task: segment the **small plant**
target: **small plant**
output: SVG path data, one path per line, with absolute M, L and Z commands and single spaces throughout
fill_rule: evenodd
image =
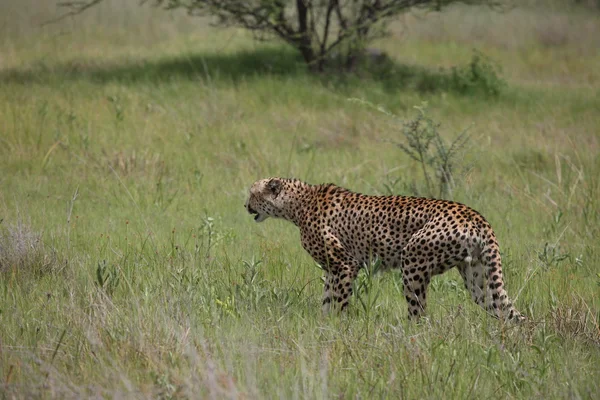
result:
M 558 209 L 552 217 L 552 219 L 548 225 L 548 226 L 543 228 L 544 233 L 546 236 L 561 235 L 560 233 L 564 228 L 565 224 L 563 222 L 563 218 L 564 214 L 563 214 L 562 210 Z
M 235 301 L 235 297 L 231 296 L 227 296 L 224 300 L 219 299 L 215 299 L 216 304 L 224 315 L 229 315 L 230 317 L 239 318 L 239 314 L 237 310 L 236 302 Z
M 462 287 L 456 280 L 442 279 L 434 279 L 429 283 L 429 288 L 432 292 L 449 293 L 463 293 Z
M 349 99 L 352 101 L 369 106 L 387 115 L 395 120 L 400 121 L 402 134 L 406 140 L 406 143 L 398 142 L 392 142 L 398 147 L 404 151 L 408 156 L 418 163 L 422 171 L 425 182 L 425 196 L 444 198 L 452 195 L 452 191 L 455 186 L 455 171 L 457 167 L 460 152 L 464 149 L 470 137 L 465 128 L 449 145 L 441 136 L 439 130 L 440 124 L 427 115 L 427 103 L 414 107 L 418 113 L 414 120 L 402 121 L 399 117 L 384 108 L 360 99 Z M 392 181 L 386 173 L 387 184 L 383 184 L 387 190 L 392 190 L 400 180 Z M 415 192 L 419 191 L 417 185 L 413 185 Z
M 243 261 L 243 262 L 246 271 L 242 272 L 242 277 L 244 284 L 249 285 L 253 285 L 257 278 L 259 270 L 259 265 L 263 262 L 260 260 L 255 260 L 253 257 L 251 261 Z
M 154 383 L 157 387 L 160 395 L 159 397 L 165 399 L 170 399 L 175 398 L 175 394 L 177 390 L 177 386 L 173 383 L 170 377 L 167 373 L 160 373 L 152 372 L 151 374 L 154 378 Z
M 381 292 L 380 288 L 374 286 L 374 276 L 380 271 L 382 264 L 380 260 L 376 259 L 367 265 L 358 276 L 354 283 L 354 290 L 356 298 L 360 304 L 362 309 L 365 314 L 365 328 L 368 335 L 369 329 L 369 325 L 372 321 L 372 313 L 378 306 L 378 302 Z
M 202 220 L 202 226 L 197 229 L 201 235 L 206 237 L 207 244 L 206 245 L 206 258 L 209 258 L 211 250 L 218 238 L 215 231 L 214 226 L 214 218 L 209 216 L 205 216 Z
M 570 259 L 570 253 L 562 253 L 558 245 L 552 245 L 546 242 L 542 250 L 538 252 L 538 258 L 542 263 L 544 268 L 548 269 L 558 265 L 565 260 Z
M 109 296 L 112 296 L 114 292 L 119 285 L 120 281 L 120 275 L 117 266 L 108 264 L 106 260 L 103 260 L 98 262 L 96 270 L 96 285 L 102 290 Z
M 455 185 L 454 177 L 459 153 L 467 144 L 469 137 L 466 130 L 462 132 L 449 144 L 442 138 L 439 131 L 440 123 L 436 123 L 427 114 L 427 104 L 414 108 L 419 112 L 414 119 L 402 123 L 401 132 L 407 143 L 395 143 L 400 149 L 418 163 L 422 171 L 425 182 L 427 196 L 444 198 L 452 195 L 452 191 Z
M 552 367 L 553 361 L 553 353 L 551 350 L 558 341 L 557 335 L 549 333 L 548 334 L 546 325 L 542 325 L 541 329 L 537 333 L 536 337 L 534 339 L 534 343 L 530 345 L 531 349 L 537 352 L 539 356 L 537 360 L 536 365 L 533 369 L 539 376 L 541 379 L 545 378 Z
M 262 262 L 261 260 L 256 260 L 253 258 L 249 261 L 243 261 L 244 269 L 241 275 L 241 283 L 235 287 L 235 295 L 244 300 L 244 303 L 253 308 L 258 309 L 259 307 L 259 303 L 264 299 L 267 294 L 267 289 L 263 286 L 264 281 L 259 278 L 259 267 Z
M 398 192 L 397 191 L 397 186 L 402 183 L 402 177 L 400 176 L 393 176 L 392 171 L 390 171 L 385 173 L 384 177 L 384 181 L 382 184 L 385 191 L 384 193 L 387 195 L 393 195 Z
M 200 225 L 194 231 L 193 237 L 195 241 L 195 245 L 193 254 L 195 263 L 199 261 L 201 255 L 206 259 L 211 259 L 211 253 L 215 245 L 232 234 L 229 232 L 221 232 L 215 228 L 215 218 L 206 215 L 200 219 Z
M 173 180 L 168 177 L 168 172 L 164 165 L 158 169 L 157 174 L 155 186 L 155 197 L 154 204 L 161 208 L 162 211 L 165 211 L 174 201 L 179 193 L 179 189 L 173 186 Z
M 475 51 L 471 60 L 465 67 L 454 67 L 448 81 L 448 89 L 464 94 L 471 93 L 483 93 L 484 95 L 494 97 L 499 95 L 506 85 L 506 82 L 500 76 L 497 68 L 489 57 L 478 51 Z
M 123 122 L 125 118 L 125 113 L 123 105 L 119 97 L 117 96 L 109 96 L 108 95 L 107 100 L 112 104 L 116 122 L 119 123 Z

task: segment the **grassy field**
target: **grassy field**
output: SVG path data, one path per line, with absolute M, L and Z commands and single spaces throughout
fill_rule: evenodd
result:
M 309 76 L 295 54 L 277 44 L 256 43 L 241 30 L 211 28 L 203 19 L 111 1 L 79 17 L 40 27 L 56 13 L 52 2 L 11 0 L 0 3 L 0 392 L 3 398 L 344 398 L 598 398 L 600 391 L 600 16 L 598 10 L 526 7 L 499 14 L 488 10 L 458 8 L 425 17 L 406 14 L 392 26 L 392 36 L 375 43 L 396 62 L 392 76 Z M 398 121 L 351 98 L 385 107 L 404 120 L 416 117 L 415 107 L 426 101 L 443 137 L 450 140 L 468 127 L 471 140 L 462 152 L 453 198 L 479 210 L 494 226 L 502 249 L 508 291 L 529 320 L 521 326 L 505 325 L 485 315 L 470 299 L 456 270 L 436 278 L 430 287 L 428 318 L 418 324 L 409 323 L 399 275 L 393 273 L 359 278 L 368 286 L 343 317 L 321 316 L 322 273 L 300 246 L 297 228 L 273 219 L 257 226 L 243 207 L 249 185 L 256 179 L 272 175 L 297 177 L 312 183 L 332 182 L 364 193 L 424 194 L 419 166 L 389 141 L 404 142 Z M 496 63 L 506 84 L 499 96 L 435 87 L 453 66 L 467 69 L 476 48 Z

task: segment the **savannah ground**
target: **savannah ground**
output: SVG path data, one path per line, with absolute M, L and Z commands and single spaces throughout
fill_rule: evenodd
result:
M 39 24 L 55 16 L 54 2 L 8 0 L 0 4 L 0 388 L 3 398 L 204 398 L 597 398 L 600 393 L 600 90 L 600 11 L 586 8 L 524 7 L 499 14 L 483 9 L 455 8 L 423 18 L 408 14 L 392 26 L 392 36 L 374 44 L 389 53 L 401 72 L 391 77 L 309 76 L 297 55 L 276 44 L 256 43 L 242 30 L 212 28 L 203 20 L 113 0 L 76 18 L 43 27 Z M 322 273 L 300 246 L 298 230 L 286 222 L 273 220 L 257 225 L 243 207 L 249 185 L 256 179 L 272 175 L 296 177 L 314 183 L 331 182 L 369 194 L 420 194 L 425 190 L 419 166 L 389 141 L 404 142 L 398 121 L 351 98 L 385 107 L 402 119 L 415 118 L 415 107 L 427 100 L 431 117 L 442 124 L 439 130 L 448 141 L 468 127 L 471 140 L 461 152 L 452 199 L 471 205 L 489 219 L 501 243 L 508 292 L 530 320 L 521 326 L 505 325 L 487 316 L 470 299 L 456 270 L 435 278 L 430 288 L 427 320 L 409 324 L 399 274 L 359 277 L 360 290 L 347 316 L 321 316 Z M 496 98 L 477 91 L 436 90 L 435 83 L 451 66 L 466 67 L 476 48 L 500 66 L 507 84 Z

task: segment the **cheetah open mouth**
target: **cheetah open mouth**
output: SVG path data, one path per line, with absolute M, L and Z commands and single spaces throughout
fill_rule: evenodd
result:
M 267 220 L 267 216 L 263 214 L 259 214 L 257 213 L 254 218 L 254 220 L 258 223 L 263 222 L 266 218 Z
M 249 213 L 254 215 L 254 219 L 258 224 L 268 218 L 267 217 L 267 216 L 263 214 L 258 213 L 258 212 L 250 207 L 247 207 L 247 209 Z

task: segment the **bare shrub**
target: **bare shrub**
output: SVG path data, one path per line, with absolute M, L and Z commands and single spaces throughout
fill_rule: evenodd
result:
M 257 0 L 240 2 L 236 0 L 157 0 L 156 4 L 168 10 L 181 9 L 187 10 L 190 15 L 214 18 L 216 25 L 239 27 L 250 31 L 256 39 L 265 40 L 275 37 L 299 51 L 311 71 L 318 72 L 324 71 L 330 55 L 336 52 L 343 58 L 342 66 L 352 71 L 369 42 L 386 35 L 387 24 L 398 16 L 410 10 L 438 11 L 454 3 L 477 4 L 487 5 L 493 8 L 502 6 L 503 1 L 493 0 L 447 0 L 443 1 L 423 0 L 416 1 L 396 0 L 361 1 L 343 2 L 336 0 L 321 1 Z M 103 2 L 105 0 L 86 0 L 58 2 L 67 11 L 54 21 L 79 14 Z
M 21 273 L 31 274 L 39 276 L 57 270 L 58 266 L 56 255 L 54 251 L 48 252 L 45 248 L 42 238 L 42 234 L 33 230 L 19 218 L 16 223 L 4 226 L 0 226 L 0 273 L 5 273 L 13 271 Z

